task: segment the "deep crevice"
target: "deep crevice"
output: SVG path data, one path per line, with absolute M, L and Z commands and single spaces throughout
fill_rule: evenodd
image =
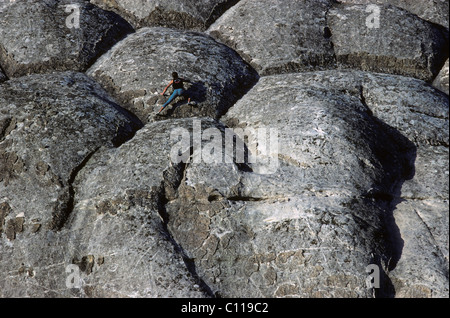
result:
M 329 39 L 330 44 L 333 54 L 333 60 L 336 68 L 338 68 L 339 64 L 337 60 L 337 59 L 334 42 L 333 41 L 333 34 L 330 27 L 328 20 L 329 11 L 334 8 L 336 5 L 340 3 L 335 0 L 331 0 L 330 6 L 328 7 L 326 12 L 325 13 L 325 20 L 324 37 L 328 39 Z
M 168 228 L 169 218 L 166 208 L 167 203 L 170 201 L 170 197 L 177 196 L 178 194 L 178 189 L 185 176 L 185 172 L 188 164 L 183 162 L 175 166 L 169 167 L 163 174 L 163 180 L 160 186 L 158 201 L 158 212 L 162 220 L 161 224 L 164 233 L 173 246 L 176 253 L 180 254 L 188 271 L 192 276 L 194 280 L 199 286 L 202 292 L 209 298 L 215 298 L 216 296 L 212 290 L 198 274 L 196 268 L 195 261 L 189 257 L 181 245 L 177 242 Z M 171 180 L 167 179 L 171 177 Z
M 217 4 L 213 9 L 209 17 L 208 18 L 205 23 L 204 28 L 207 29 L 225 13 L 239 2 L 239 0 L 226 0 L 222 2 Z
M 71 215 L 75 205 L 75 195 L 74 182 L 76 178 L 79 173 L 87 164 L 92 157 L 101 147 L 97 147 L 86 156 L 81 163 L 74 168 L 71 172 L 69 178 L 67 182 L 67 190 L 61 195 L 64 197 L 62 206 L 54 211 L 52 214 L 52 220 L 50 224 L 50 230 L 60 231 L 65 224 L 69 217 Z
M 402 202 L 401 191 L 404 182 L 413 178 L 415 174 L 415 163 L 417 148 L 414 143 L 402 134 L 395 128 L 385 123 L 374 115 L 372 111 L 366 102 L 364 91 L 364 87 L 360 84 L 359 89 L 359 97 L 361 104 L 365 107 L 366 111 L 380 131 L 384 132 L 391 142 L 398 161 L 398 170 L 394 171 L 395 166 L 389 167 L 390 162 L 385 162 L 386 170 L 394 173 L 395 178 L 391 180 L 387 179 L 383 182 L 387 185 L 386 189 L 381 188 L 364 193 L 360 196 L 365 199 L 374 201 L 384 212 L 382 220 L 382 226 L 385 232 L 386 249 L 389 255 L 389 259 L 384 261 L 384 265 L 381 259 L 374 260 L 374 264 L 377 264 L 384 270 L 380 272 L 382 283 L 380 288 L 375 290 L 374 294 L 376 298 L 391 298 L 395 297 L 395 288 L 389 276 L 389 272 L 394 270 L 401 257 L 404 243 L 394 217 L 394 212 L 398 204 Z
M 63 203 L 58 206 L 52 213 L 52 219 L 49 227 L 51 230 L 60 231 L 66 223 L 73 211 L 75 206 L 75 201 L 76 193 L 74 185 L 76 179 L 78 175 L 102 146 L 98 146 L 93 150 L 70 172 L 69 178 L 66 185 L 68 189 L 66 190 L 60 195 L 60 199 Z M 113 147 L 117 148 L 134 137 L 138 130 L 142 128 L 143 124 L 139 121 L 135 115 L 111 101 L 105 99 L 98 96 L 97 97 L 107 102 L 130 121 L 130 126 L 117 126 L 114 137 L 110 140 Z M 62 185 L 66 183 L 61 180 Z

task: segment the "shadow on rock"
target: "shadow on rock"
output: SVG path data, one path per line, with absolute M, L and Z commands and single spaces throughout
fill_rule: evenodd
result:
M 363 195 L 366 199 L 375 201 L 377 205 L 384 210 L 383 219 L 383 228 L 384 232 L 380 234 L 386 243 L 386 253 L 389 258 L 384 260 L 378 259 L 374 259 L 372 263 L 378 265 L 385 270 L 380 271 L 380 287 L 374 290 L 376 298 L 394 298 L 396 293 L 393 285 L 388 275 L 395 268 L 401 257 L 404 245 L 404 241 L 401 236 L 400 230 L 396 223 L 394 216 L 394 212 L 398 204 L 405 200 L 401 198 L 401 190 L 405 181 L 413 179 L 415 172 L 415 163 L 417 151 L 417 146 L 396 129 L 374 117 L 375 124 L 379 126 L 380 130 L 385 132 L 388 138 L 381 142 L 393 142 L 393 144 L 382 149 L 377 154 L 386 170 L 391 177 L 387 177 L 384 183 L 386 187 L 384 190 L 367 193 Z M 396 152 L 392 154 L 386 152 L 386 150 Z

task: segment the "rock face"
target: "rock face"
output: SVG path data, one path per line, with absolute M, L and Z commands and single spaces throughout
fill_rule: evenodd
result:
M 222 119 L 229 126 L 250 128 L 275 127 L 279 135 L 279 166 L 269 174 L 241 171 L 230 165 L 189 164 L 179 188 L 179 197 L 166 205 L 169 216 L 169 229 L 177 242 L 181 242 L 189 257 L 195 260 L 196 268 L 211 289 L 224 297 L 372 297 L 372 290 L 365 287 L 365 267 L 372 263 L 387 267 L 388 260 L 393 257 L 390 248 L 390 230 L 385 225 L 391 211 L 382 208 L 384 204 L 375 199 L 393 191 L 402 178 L 399 174 L 404 163 L 394 141 L 370 115 L 357 94 L 353 96 L 330 91 L 329 86 L 321 85 L 321 75 L 294 74 L 263 77 L 254 88 L 232 107 Z M 389 283 L 386 279 L 382 293 L 389 292 Z M 253 172 L 258 167 L 251 165 Z
M 429 3 L 398 0 L 287 1 L 283 0 L 128 1 L 0 0 L 0 297 L 172 297 L 195 298 L 230 297 L 400 297 L 449 297 L 449 204 L 448 27 L 447 3 L 437 0 Z M 187 80 L 185 88 L 194 105 L 179 97 L 158 116 L 154 115 L 169 97 L 160 95 L 174 71 Z M 80 28 L 68 28 L 77 24 L 79 8 Z
M 109 90 L 112 95 L 128 109 L 138 115 L 141 120 L 145 122 L 154 120 L 153 115 L 169 97 L 161 98 L 160 94 L 172 79 L 171 73 L 177 71 L 180 77 L 190 80 L 186 85 L 187 93 L 196 103 L 195 107 L 187 104 L 187 101 L 179 98 L 165 111 L 165 115 L 169 114 L 174 117 L 207 116 L 218 118 L 241 96 L 256 82 L 258 76 L 237 54 L 227 47 L 202 34 L 157 27 L 155 28 L 142 28 L 122 41 L 103 56 L 88 70 L 88 74 Z
M 328 0 L 312 1 L 263 0 L 258 2 L 243 0 L 229 10 L 208 29 L 208 33 L 236 50 L 261 74 L 265 75 L 283 72 L 300 71 L 332 67 L 335 61 L 334 54 L 326 19 L 326 14 L 332 4 Z
M 327 18 L 331 32 L 337 61 L 342 65 L 359 68 L 363 70 L 411 76 L 431 82 L 439 72 L 448 55 L 448 30 L 438 27 L 394 6 L 386 5 L 377 6 L 377 10 L 368 10 L 366 5 L 339 5 L 329 11 Z M 400 24 L 401 28 L 393 27 Z M 352 34 L 351 38 L 347 34 Z
M 83 74 L 70 72 L 51 75 L 32 75 L 15 80 L 10 80 L 0 86 L 0 139 L 2 163 L 0 174 L 2 199 L 7 198 L 9 204 L 16 213 L 25 212 L 27 220 L 33 220 L 55 231 L 63 226 L 72 208 L 73 202 L 72 182 L 77 172 L 88 158 L 100 147 L 117 145 L 131 137 L 141 124 L 136 118 L 122 109 L 109 98 L 99 85 Z M 24 190 L 27 194 L 27 200 L 23 200 Z M 7 236 L 10 240 L 15 238 L 12 234 Z M 33 201 L 33 209 L 28 205 Z
M 170 157 L 170 150 L 175 140 L 171 140 L 170 133 L 174 128 L 189 127 L 190 122 L 186 120 L 174 120 L 150 124 L 141 129 L 132 140 L 115 149 L 110 149 L 96 153 L 75 180 L 76 194 L 74 211 L 68 225 L 78 246 L 85 247 L 85 253 L 104 256 L 104 260 L 115 267 L 114 271 L 101 267 L 90 279 L 95 289 L 94 296 L 100 297 L 121 295 L 131 297 L 205 297 L 207 293 L 201 280 L 184 264 L 182 251 L 173 240 L 161 221 L 164 202 L 171 198 L 171 194 L 180 181 L 183 165 L 172 164 Z
M 394 201 L 398 202 L 394 211 L 394 219 L 399 228 L 402 242 L 401 256 L 395 268 L 390 275 L 398 297 L 446 297 L 448 285 L 448 246 L 449 212 L 448 208 L 449 174 L 448 164 L 449 160 L 448 147 L 449 143 L 448 96 L 433 89 L 421 82 L 408 79 L 395 80 L 383 78 L 384 86 L 392 88 L 388 91 L 370 90 L 368 84 L 366 89 L 365 100 L 376 116 L 398 130 L 410 140 L 414 142 L 414 149 L 404 149 L 412 155 L 414 167 L 411 178 L 406 180 Z M 427 278 L 425 283 L 423 277 Z
M 154 0 L 147 1 L 131 0 L 91 0 L 90 2 L 106 9 L 115 11 L 122 15 L 137 28 L 148 26 L 160 26 L 179 29 L 189 29 L 203 31 L 216 19 L 225 11 L 239 0 L 187 0 L 177 1 L 167 0 L 162 2 Z
M 13 1 L 0 11 L 0 57 L 1 65 L 9 77 L 17 77 L 32 73 L 42 73 L 53 70 L 66 71 L 64 70 L 83 71 L 97 58 L 128 33 L 133 31 L 132 27 L 117 15 L 100 9 L 84 1 L 76 0 L 64 1 L 49 0 L 43 1 L 29 0 Z

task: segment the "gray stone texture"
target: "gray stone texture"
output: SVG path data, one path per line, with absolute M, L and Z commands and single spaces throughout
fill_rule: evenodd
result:
M 97 61 L 87 72 L 92 77 L 99 82 L 123 105 L 138 116 L 143 122 L 155 121 L 154 115 L 169 97 L 172 90 L 167 91 L 165 98 L 160 95 L 172 79 L 172 72 L 177 71 L 179 76 L 191 82 L 185 84 L 186 93 L 196 102 L 196 106 L 188 105 L 187 100 L 182 97 L 177 98 L 162 114 L 177 117 L 208 116 L 218 118 L 257 81 L 258 76 L 255 71 L 244 62 L 233 50 L 205 35 L 197 32 L 181 31 L 167 28 L 156 27 L 152 28 L 142 28 L 119 43 Z
M 203 31 L 225 11 L 239 0 L 193 0 L 163 1 L 151 0 L 147 1 L 133 0 L 91 0 L 90 2 L 108 10 L 112 10 L 120 14 L 137 28 L 148 26 L 160 26 L 178 29 Z
M 449 290 L 449 232 L 448 1 L 358 0 L 327 1 L 172 0 L 162 1 L 0 0 L 0 297 L 116 297 L 203 298 L 222 297 L 365 298 L 380 297 L 447 298 Z M 185 87 L 194 104 L 188 104 L 185 97 L 179 97 L 159 115 L 155 115 L 172 90 L 161 96 L 174 71 L 187 80 Z M 68 29 L 69 4 L 80 5 L 80 29 Z M 380 269 L 380 287 L 367 284 L 369 265 Z M 374 7 L 380 9 L 380 28 L 368 27 Z
M 117 105 L 102 89 L 99 85 L 83 74 L 67 72 L 54 74 L 36 74 L 7 81 L 0 86 L 0 153 L 2 160 L 0 175 L 1 200 L 7 202 L 14 209 L 15 213 L 26 213 L 27 220 L 35 219 L 46 228 L 57 230 L 63 226 L 73 206 L 73 179 L 86 160 L 100 147 L 113 147 L 132 137 L 141 124 L 136 118 Z M 8 238 L 14 238 L 12 233 Z
M 99 56 L 107 51 L 111 46 L 133 30 L 127 22 L 114 13 L 105 11 L 82 0 L 64 0 L 60 1 L 52 0 L 39 1 L 35 0 L 18 0 L 2 6 L 0 12 L 0 64 L 9 78 L 34 73 L 43 73 L 51 71 L 85 71 Z
M 368 9 L 367 5 L 359 5 L 342 4 L 334 6 L 328 13 L 327 20 L 332 35 L 331 39 L 333 43 L 337 61 L 340 65 L 364 70 L 409 76 L 431 82 L 437 74 L 448 57 L 448 29 L 427 22 L 404 10 L 390 5 L 380 5 L 377 10 Z
M 327 0 L 314 1 L 264 0 L 260 1 L 242 0 L 223 15 L 208 29 L 207 33 L 238 51 L 261 75 L 330 68 L 335 64 L 334 52 L 326 19 L 326 14 L 331 6 L 331 2 Z

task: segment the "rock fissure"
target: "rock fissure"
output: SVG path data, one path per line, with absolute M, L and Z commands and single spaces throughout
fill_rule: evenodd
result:
M 88 163 L 91 158 L 100 148 L 100 146 L 89 153 L 82 161 L 79 165 L 78 165 L 71 171 L 69 179 L 67 181 L 67 197 L 64 203 L 62 204 L 61 211 L 54 211 L 52 219 L 50 225 L 50 229 L 57 231 L 61 230 L 72 213 L 75 205 L 75 201 L 76 193 L 74 185 L 75 180 L 78 175 L 82 170 Z
M 185 174 L 188 163 L 181 163 L 174 167 L 172 166 L 163 172 L 163 180 L 161 183 L 158 199 L 158 212 L 161 218 L 162 223 L 162 227 L 169 240 L 172 244 L 176 253 L 179 253 L 182 257 L 185 265 L 188 271 L 189 272 L 207 297 L 216 297 L 212 290 L 198 274 L 197 271 L 195 261 L 187 255 L 181 243 L 177 242 L 168 228 L 169 216 L 166 211 L 166 204 L 177 197 L 179 195 L 178 188 L 185 178 Z

